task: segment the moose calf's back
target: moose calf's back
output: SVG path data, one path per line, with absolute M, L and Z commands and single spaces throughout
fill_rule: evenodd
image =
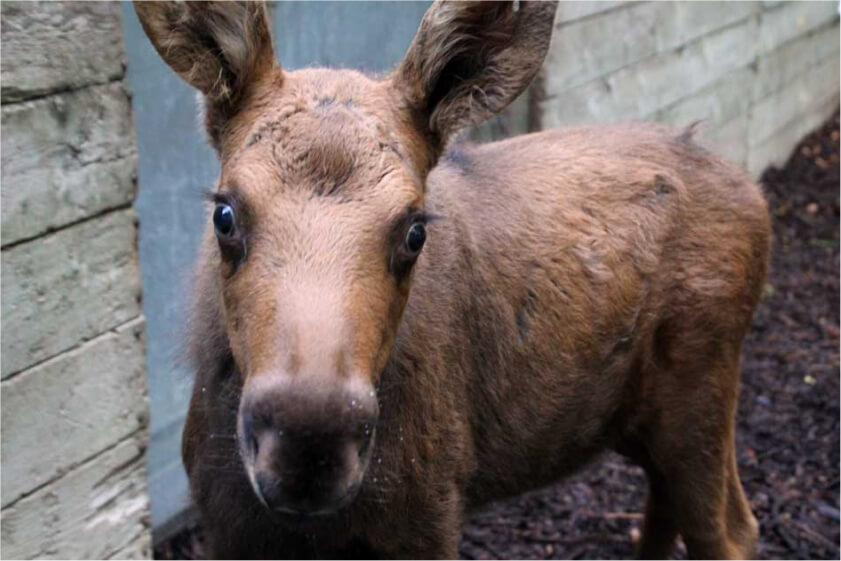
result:
M 449 375 L 462 372 L 477 464 L 470 495 L 477 502 L 523 490 L 523 481 L 535 488 L 578 466 L 606 445 L 634 445 L 634 430 L 670 404 L 670 392 L 688 392 L 696 384 L 735 394 L 738 379 L 709 379 L 716 373 L 694 371 L 696 362 L 724 354 L 737 361 L 741 342 L 759 295 L 767 261 L 769 226 L 765 202 L 758 188 L 742 172 L 696 144 L 689 133 L 646 124 L 557 129 L 477 147 L 455 147 L 429 176 L 427 206 L 441 217 L 417 270 L 403 332 L 428 352 L 446 348 Z M 448 325 L 437 336 L 458 339 L 450 344 L 408 334 L 430 330 L 420 322 Z M 673 378 L 674 365 L 686 364 L 689 380 Z

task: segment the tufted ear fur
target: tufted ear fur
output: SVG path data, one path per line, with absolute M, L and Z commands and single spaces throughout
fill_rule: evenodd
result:
M 265 6 L 262 2 L 160 2 L 136 1 L 134 6 L 144 30 L 161 57 L 181 78 L 204 94 L 206 103 L 206 123 L 210 137 L 217 146 L 226 123 L 241 107 L 254 84 L 277 69 Z
M 395 84 L 403 93 L 411 109 L 419 113 L 428 128 L 427 132 L 440 150 L 450 136 L 462 128 L 480 123 L 503 109 L 525 90 L 542 65 L 551 39 L 556 3 L 539 1 L 499 2 L 464 1 L 448 2 L 438 0 L 426 13 L 404 59 L 393 77 Z

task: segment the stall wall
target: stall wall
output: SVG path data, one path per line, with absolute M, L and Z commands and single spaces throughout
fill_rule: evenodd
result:
M 146 490 L 145 450 L 148 413 L 146 397 L 144 323 L 141 308 L 136 216 L 134 211 L 136 156 L 129 95 L 125 86 L 125 62 L 119 6 L 113 3 L 51 2 L 37 3 L 4 1 L 0 6 L 2 21 L 2 275 L 2 511 L 2 554 L 4 558 L 97 558 L 150 556 L 149 502 Z
M 839 3 L 831 2 L 564 2 L 559 6 L 552 45 L 540 78 L 531 93 L 530 128 L 549 128 L 563 125 L 652 119 L 683 127 L 701 119 L 699 138 L 714 150 L 745 167 L 756 178 L 769 163 L 782 164 L 799 140 L 823 121 L 839 106 Z

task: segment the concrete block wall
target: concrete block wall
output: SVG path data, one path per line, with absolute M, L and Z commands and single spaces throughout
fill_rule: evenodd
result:
M 681 127 L 703 119 L 698 140 L 757 175 L 770 163 L 782 164 L 799 139 L 826 119 L 839 106 L 839 2 L 563 2 L 559 5 L 552 44 L 541 74 L 529 91 L 499 118 L 473 137 L 486 138 L 573 124 L 645 120 L 662 121 Z
M 145 373 L 144 320 L 141 314 L 136 217 L 132 206 L 136 189 L 136 156 L 129 95 L 123 82 L 125 71 L 120 9 L 117 3 L 59 2 L 6 2 L 0 4 L 2 19 L 2 67 L 0 95 L 2 122 L 2 222 L 0 234 L 2 277 L 2 347 L 0 357 L 0 398 L 2 402 L 2 511 L 2 554 L 4 558 L 123 558 L 151 556 L 145 461 L 147 411 Z

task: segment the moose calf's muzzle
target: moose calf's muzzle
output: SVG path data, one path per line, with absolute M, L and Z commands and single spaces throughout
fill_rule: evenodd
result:
M 247 382 L 243 392 L 238 421 L 238 435 L 243 462 L 256 495 L 265 506 L 273 511 L 304 516 L 331 514 L 352 501 L 361 485 L 371 455 L 378 412 L 376 394 L 372 386 L 354 380 L 305 382 L 265 374 Z

